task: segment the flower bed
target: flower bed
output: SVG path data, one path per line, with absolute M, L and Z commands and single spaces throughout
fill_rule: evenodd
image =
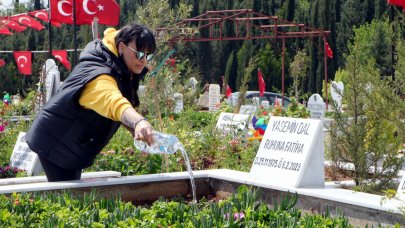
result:
M 297 199 L 297 195 L 286 195 L 282 201 L 274 204 L 273 208 L 258 200 L 260 192 L 256 190 L 250 190 L 245 186 L 241 186 L 237 194 L 227 199 L 218 201 L 214 200 L 201 200 L 196 204 L 189 204 L 180 198 L 175 201 L 158 200 L 149 206 L 143 207 L 124 202 L 120 198 L 110 199 L 100 198 L 94 193 L 75 196 L 70 193 L 18 194 L 14 193 L 10 196 L 0 195 L 0 226 L 7 227 L 353 227 L 348 223 L 348 219 L 342 216 L 331 217 L 328 212 L 324 214 L 304 214 L 294 207 Z

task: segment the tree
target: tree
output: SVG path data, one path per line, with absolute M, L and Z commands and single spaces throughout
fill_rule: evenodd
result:
M 389 187 L 402 165 L 403 160 L 397 157 L 397 151 L 403 142 L 404 137 L 403 132 L 398 130 L 403 128 L 403 122 L 398 119 L 399 113 L 402 113 L 401 101 L 392 88 L 388 80 L 381 80 L 379 71 L 374 58 L 369 56 L 364 53 L 365 47 L 370 47 L 363 37 L 370 32 L 371 27 L 363 27 L 355 31 L 355 35 L 353 43 L 349 45 L 349 53 L 344 71 L 346 83 L 343 98 L 346 108 L 344 113 L 338 111 L 335 104 L 335 111 L 334 118 L 336 123 L 331 128 L 330 134 L 331 138 L 330 142 L 330 156 L 337 166 L 342 162 L 351 162 L 354 166 L 354 179 L 357 184 L 365 190 L 380 190 Z
M 290 66 L 290 73 L 293 78 L 293 87 L 295 95 L 296 100 L 299 100 L 299 91 L 303 89 L 298 89 L 301 85 L 302 81 L 305 77 L 307 74 L 309 59 L 310 58 L 306 55 L 304 51 L 298 51 L 298 52 L 295 56 L 293 61 Z

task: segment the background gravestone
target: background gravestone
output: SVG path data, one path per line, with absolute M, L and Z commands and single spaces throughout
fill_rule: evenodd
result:
M 333 81 L 331 84 L 331 96 L 333 100 L 337 105 L 339 111 L 341 111 L 342 101 L 342 97 L 344 90 L 344 86 L 343 82 L 339 82 Z
M 243 114 L 239 114 L 229 113 L 221 112 L 216 125 L 216 128 L 221 130 L 226 133 L 227 132 L 235 132 L 239 130 L 243 130 L 246 129 L 247 124 L 249 120 L 249 115 Z
M 397 190 L 397 194 L 396 196 L 400 199 L 405 201 L 405 175 L 404 175 L 401 180 Z
M 47 59 L 45 63 L 46 77 L 45 81 L 46 97 L 46 101 L 44 102 L 48 102 L 57 92 L 61 83 L 60 82 L 60 73 L 58 69 L 58 67 L 53 59 Z
M 15 167 L 22 170 L 25 170 L 29 176 L 34 176 L 40 174 L 43 170 L 38 158 L 37 154 L 31 151 L 31 150 L 28 146 L 25 140 L 25 132 L 20 132 L 18 136 L 17 141 L 14 147 L 13 152 L 10 159 L 10 166 Z
M 220 107 L 220 86 L 217 84 L 210 84 L 209 87 L 209 111 L 218 111 Z
M 253 105 L 241 105 L 240 109 L 239 110 L 239 114 L 245 114 L 250 115 L 255 113 L 257 109 L 257 107 Z
M 261 106 L 265 109 L 269 109 L 270 107 L 270 105 L 269 101 L 266 100 L 261 102 Z
M 309 99 L 307 105 L 308 110 L 309 108 L 310 114 L 310 118 L 315 119 L 319 119 L 323 121 L 324 121 L 325 111 L 325 102 L 324 102 L 322 97 L 318 94 L 313 94 Z
M 183 111 L 183 95 L 180 93 L 174 93 L 173 97 L 175 101 L 174 113 L 179 113 Z

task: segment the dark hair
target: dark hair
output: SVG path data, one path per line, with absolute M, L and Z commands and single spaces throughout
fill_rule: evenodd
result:
M 129 24 L 123 27 L 119 32 L 115 38 L 115 41 L 117 49 L 120 42 L 121 42 L 127 45 L 130 41 L 135 41 L 137 50 L 142 51 L 148 50 L 152 54 L 156 48 L 156 44 L 154 36 L 152 32 L 148 28 L 144 26 L 139 24 L 133 23 L 134 24 Z M 123 91 L 131 91 L 126 96 L 134 107 L 136 107 L 140 105 L 138 94 L 137 94 L 140 82 L 140 81 L 147 72 L 147 68 L 144 68 L 142 72 L 138 76 L 133 78 L 130 83 L 123 83 L 123 86 L 127 88 Z M 123 79 L 128 81 L 129 76 Z
M 118 46 L 120 42 L 127 44 L 132 41 L 135 41 L 137 50 L 142 51 L 146 50 L 152 53 L 154 52 L 156 48 L 156 44 L 154 36 L 150 29 L 145 26 L 139 24 L 133 23 L 134 24 L 129 24 L 123 27 L 119 32 L 115 38 L 115 42 L 118 50 Z

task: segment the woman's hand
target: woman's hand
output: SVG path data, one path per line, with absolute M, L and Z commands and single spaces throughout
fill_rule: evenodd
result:
M 154 140 L 152 132 L 153 129 L 151 124 L 145 119 L 142 119 L 140 120 L 134 124 L 134 136 L 135 140 L 140 140 L 146 142 L 149 146 L 153 144 L 154 142 Z

